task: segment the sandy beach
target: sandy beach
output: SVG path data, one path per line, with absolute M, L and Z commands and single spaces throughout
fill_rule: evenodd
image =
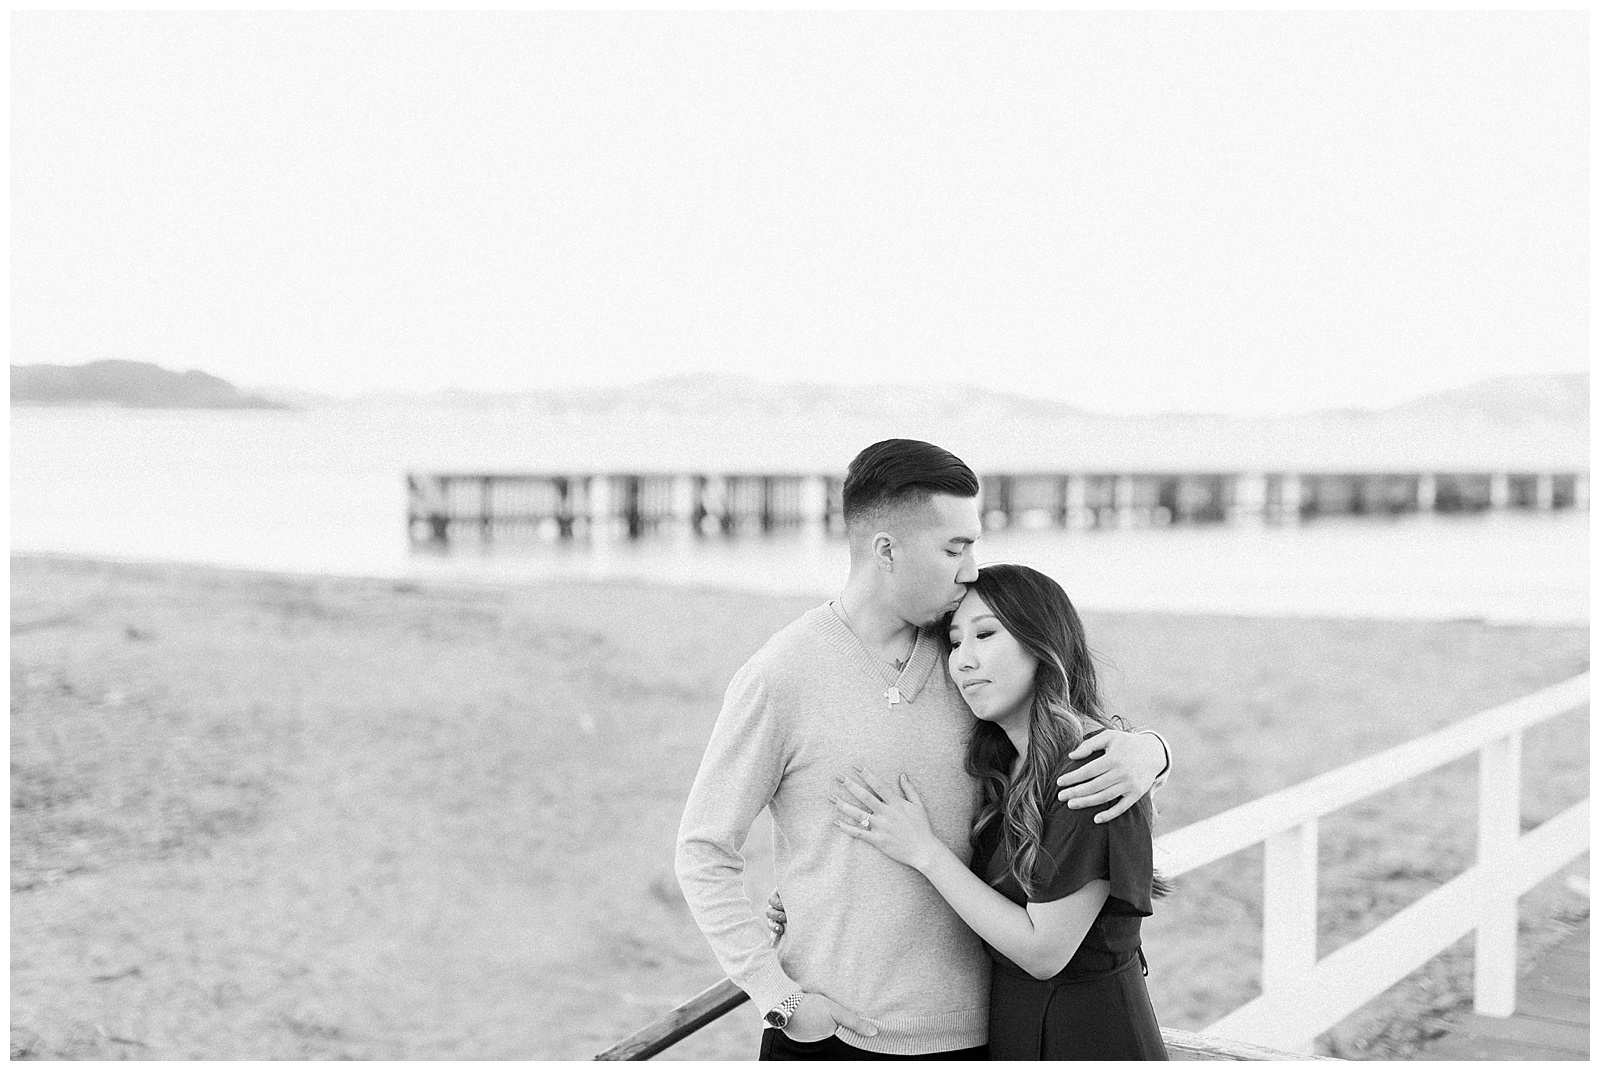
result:
M 12 827 L 11 1013 L 13 1057 L 116 1059 L 585 1059 L 721 976 L 677 889 L 671 862 L 678 815 L 730 674 L 773 633 L 815 600 L 640 584 L 563 581 L 507 588 L 328 578 L 18 555 L 11 560 Z M 1176 775 L 1158 802 L 1168 831 L 1588 669 L 1588 629 L 1484 624 L 1102 613 L 1086 615 L 1114 711 L 1165 732 L 1177 753 Z M 1326 954 L 1468 866 L 1475 837 L 1476 767 L 1469 759 L 1327 818 L 1322 825 L 1321 947 Z M 1196 1030 L 1259 992 L 1260 849 L 1186 875 L 1146 929 L 1152 997 L 1163 1024 Z M 1352 1058 L 1403 1057 L 1422 1038 L 1428 1013 L 1460 1006 L 1470 997 L 1470 937 L 1329 1032 L 1324 1051 Z M 1578 711 L 1530 732 L 1525 745 L 1524 824 L 1536 824 L 1588 793 L 1588 713 Z M 1531 957 L 1588 908 L 1558 874 L 1524 899 L 1521 955 Z M 757 1047 L 757 1022 L 748 1004 L 662 1058 L 750 1058 Z M 771 886 L 770 847 L 761 828 L 750 839 L 752 889 Z

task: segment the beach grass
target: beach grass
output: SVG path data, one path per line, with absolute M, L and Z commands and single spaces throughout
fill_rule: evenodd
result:
M 729 676 L 756 648 L 815 600 L 639 584 L 554 581 L 519 587 L 426 584 L 18 556 L 12 557 L 12 1054 L 20 1058 L 585 1059 L 721 976 L 677 889 L 671 862 L 677 819 Z M 1183 825 L 1586 670 L 1589 630 L 1488 624 L 1086 613 L 1114 711 L 1165 732 L 1178 762 L 1159 802 L 1164 830 Z M 1468 759 L 1331 816 L 1322 823 L 1322 951 L 1364 932 L 1471 863 L 1477 770 Z M 1186 875 L 1146 928 L 1154 1004 L 1165 1025 L 1198 1029 L 1258 992 L 1261 896 L 1259 848 Z M 1460 1006 L 1470 994 L 1470 937 L 1324 1035 L 1322 1050 L 1354 1058 L 1405 1056 L 1427 1035 L 1430 1014 Z M 1535 824 L 1588 793 L 1587 711 L 1537 728 L 1525 743 L 1524 824 Z M 1558 876 L 1524 897 L 1522 955 L 1531 956 L 1588 907 Z M 755 1014 L 748 1004 L 663 1057 L 750 1058 L 758 1042 Z M 771 847 L 759 828 L 749 842 L 753 893 L 772 884 Z

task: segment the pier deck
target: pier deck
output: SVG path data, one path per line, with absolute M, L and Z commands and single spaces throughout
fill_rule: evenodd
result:
M 1546 953 L 1519 979 L 1515 1013 L 1509 1018 L 1493 1018 L 1466 1013 L 1442 1022 L 1449 1032 L 1425 1045 L 1414 1058 L 1420 1060 L 1588 1060 L 1590 1052 L 1589 979 L 1590 923 L 1587 918 L 1561 943 Z
M 1321 515 L 1426 513 L 1518 509 L 1545 511 L 1589 508 L 1589 473 L 1431 472 L 1148 472 L 983 472 L 979 506 L 986 530 L 1012 526 L 1072 528 L 1147 526 L 1251 520 L 1286 524 Z M 413 542 L 444 546 L 460 538 L 486 542 L 503 537 L 570 540 L 625 534 L 630 538 L 665 529 L 707 535 L 790 528 L 843 533 L 842 479 L 838 474 L 658 472 L 592 473 L 409 473 L 407 524 Z

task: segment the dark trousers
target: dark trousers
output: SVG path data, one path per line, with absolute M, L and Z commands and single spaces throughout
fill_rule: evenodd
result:
M 988 1060 L 987 1046 L 960 1050 L 912 1055 L 882 1054 L 854 1047 L 834 1035 L 816 1042 L 802 1042 L 791 1039 L 783 1031 L 766 1027 L 762 1032 L 759 1060 Z

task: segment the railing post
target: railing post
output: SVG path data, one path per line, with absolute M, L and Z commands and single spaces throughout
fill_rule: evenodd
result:
M 1517 897 L 1495 892 L 1492 885 L 1485 896 L 1475 940 L 1474 1009 L 1480 1016 L 1509 1017 L 1515 1011 L 1516 979 Z M 1515 845 L 1520 835 L 1521 731 L 1486 744 L 1479 753 L 1478 864 L 1487 864 Z
M 1316 964 L 1317 941 L 1318 823 L 1315 817 L 1298 826 L 1268 838 L 1265 843 L 1264 871 L 1262 993 L 1269 997 L 1300 985 Z M 1295 1039 L 1281 1046 L 1288 1051 L 1311 1055 L 1314 1038 Z

